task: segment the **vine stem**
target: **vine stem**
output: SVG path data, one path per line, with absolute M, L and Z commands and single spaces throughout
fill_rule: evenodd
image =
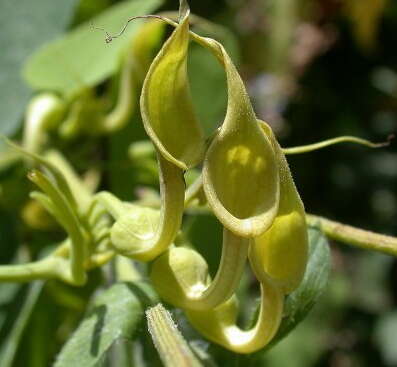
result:
M 397 256 L 397 238 L 365 230 L 328 219 L 323 217 L 310 214 L 307 214 L 306 217 L 308 225 L 320 227 L 328 237 L 346 244 L 369 250 L 380 252 L 391 255 Z
M 65 260 L 60 258 L 50 256 L 38 261 L 25 264 L 5 265 L 0 265 L 0 282 L 23 282 L 41 279 L 50 279 L 58 277 L 63 280 L 71 284 L 74 284 L 73 277 L 70 276 L 70 272 L 66 264 Z

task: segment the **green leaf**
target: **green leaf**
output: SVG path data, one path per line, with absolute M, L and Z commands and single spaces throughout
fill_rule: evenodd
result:
M 132 37 L 137 31 L 142 21 L 134 21 L 126 29 L 122 37 L 109 44 L 105 44 L 103 31 L 92 28 L 91 22 L 84 23 L 63 37 L 47 45 L 37 52 L 28 60 L 23 73 L 26 80 L 33 88 L 55 90 L 67 96 L 72 95 L 85 87 L 96 85 L 111 75 L 118 69 L 122 52 L 130 43 Z M 91 20 L 95 27 L 104 27 L 110 33 L 118 33 L 129 18 L 138 15 L 144 15 L 156 9 L 162 4 L 162 0 L 135 0 L 123 2 L 110 8 Z
M 284 312 L 284 317 L 277 333 L 269 347 L 273 346 L 290 333 L 308 314 L 326 288 L 328 280 L 330 268 L 330 252 L 328 242 L 325 236 L 317 229 L 309 228 L 309 256 L 307 268 L 302 282 L 298 288 L 287 297 Z
M 133 283 L 125 282 L 121 282 L 113 285 L 98 296 L 89 312 L 83 320 L 78 328 L 62 349 L 55 363 L 55 367 L 85 366 L 84 367 L 94 366 L 104 358 L 107 352 L 114 342 L 121 338 L 123 339 L 132 340 L 143 316 L 143 312 L 147 305 L 157 302 L 156 297 L 150 287 L 146 283 L 140 282 Z
M 26 58 L 38 47 L 58 36 L 68 24 L 72 15 L 77 0 L 65 0 L 61 1 L 45 0 L 17 0 L 2 0 L 0 4 L 0 22 L 1 26 L 0 39 L 0 88 L 2 95 L 0 102 L 0 134 L 13 135 L 18 128 L 27 102 L 31 93 L 29 89 L 20 77 L 20 69 Z

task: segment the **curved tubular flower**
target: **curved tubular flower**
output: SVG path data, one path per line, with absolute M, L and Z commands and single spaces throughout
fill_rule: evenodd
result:
M 143 122 L 146 131 L 162 156 L 183 170 L 187 169 L 199 163 L 202 159 L 205 146 L 205 142 L 202 131 L 193 110 L 187 75 L 187 54 L 189 42 L 189 13 L 188 8 L 182 15 L 180 22 L 151 64 L 143 85 L 141 99 L 141 110 Z
M 279 288 L 270 281 L 261 282 L 261 303 L 258 318 L 254 326 L 248 330 L 243 330 L 237 326 L 238 306 L 235 296 L 213 310 L 209 311 L 201 311 L 185 310 L 186 314 L 190 322 L 199 332 L 212 341 L 234 352 L 245 354 L 252 353 L 261 349 L 269 343 L 277 332 L 282 317 L 283 305 L 283 294 Z
M 249 240 L 235 235 L 224 227 L 223 234 L 223 241 L 222 254 L 219 267 L 214 279 L 211 283 L 208 276 L 208 267 L 205 261 L 196 251 L 181 247 L 171 248 L 153 263 L 150 276 L 154 285 L 161 296 L 170 303 L 178 307 L 191 310 L 207 310 L 212 309 L 229 299 L 233 294 L 237 288 L 246 264 Z
M 65 111 L 65 102 L 59 97 L 54 94 L 47 93 L 43 93 L 34 97 L 30 102 L 27 109 L 26 114 L 23 135 L 23 147 L 28 151 L 34 153 L 39 153 L 46 137 L 46 131 L 58 123 L 59 123 Z
M 308 255 L 308 238 L 304 207 L 293 181 L 287 162 L 283 153 L 274 136 L 270 127 L 262 121 L 261 125 L 265 134 L 269 137 L 273 144 L 279 166 L 280 190 L 280 201 L 277 215 L 271 227 L 263 234 L 251 240 L 249 256 L 252 267 L 258 279 L 263 282 L 269 278 L 282 289 L 286 295 L 298 287 L 303 277 L 305 271 Z
M 179 24 L 161 16 L 145 16 L 163 20 L 176 28 L 153 62 L 144 83 L 141 98 L 141 109 L 145 129 L 161 154 L 168 160 L 185 170 L 200 161 L 204 147 L 203 136 L 193 112 L 187 79 L 186 66 L 186 55 L 190 36 L 197 42 L 211 51 L 226 70 L 229 98 L 226 119 L 207 151 L 203 169 L 203 182 L 208 201 L 214 212 L 222 224 L 237 235 L 245 237 L 255 237 L 266 231 L 272 223 L 277 212 L 279 197 L 279 185 L 277 164 L 271 143 L 260 129 L 242 81 L 233 63 L 221 44 L 209 38 L 201 37 L 189 31 L 188 24 L 189 9 L 186 1 L 181 0 L 180 5 L 181 20 Z M 119 35 L 113 36 L 108 35 L 109 40 L 118 37 L 123 31 Z
M 98 194 L 96 200 L 102 204 L 110 213 L 116 221 L 111 229 L 111 242 L 116 251 L 125 256 L 142 261 L 150 261 L 166 250 L 174 240 L 180 228 L 184 206 L 184 192 L 185 184 L 182 170 L 158 154 L 160 178 L 161 207 L 160 212 L 149 208 L 143 208 L 138 206 L 126 205 L 109 193 L 102 193 Z
M 242 81 L 234 65 L 222 45 L 212 39 L 199 37 L 200 42 L 211 50 L 224 66 L 226 72 L 228 89 L 228 104 L 226 117 L 219 131 L 210 145 L 205 158 L 203 168 L 203 185 L 207 199 L 214 213 L 226 228 L 240 236 L 249 237 L 255 237 L 263 233 L 270 227 L 278 210 L 279 196 L 279 175 L 276 157 L 271 143 L 268 137 L 261 131 Z
M 133 113 L 134 109 L 136 93 L 136 87 L 134 78 L 136 61 L 133 54 L 131 53 L 124 56 L 120 73 L 117 101 L 115 105 L 111 111 L 103 117 L 99 129 L 105 133 L 110 133 L 120 129 L 126 124 Z

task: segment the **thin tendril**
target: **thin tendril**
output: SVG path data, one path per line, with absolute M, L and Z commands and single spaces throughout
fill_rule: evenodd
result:
M 310 152 L 330 146 L 335 144 L 349 142 L 360 144 L 372 148 L 377 148 L 386 147 L 390 145 L 395 136 L 392 134 L 390 134 L 385 142 L 377 143 L 373 143 L 367 140 L 359 138 L 352 136 L 343 136 L 322 141 L 317 143 L 306 145 L 294 147 L 286 148 L 283 149 L 284 154 L 298 154 Z
M 91 26 L 94 30 L 96 29 L 105 32 L 106 38 L 105 36 L 105 41 L 106 43 L 110 43 L 113 39 L 120 37 L 125 31 L 129 23 L 134 20 L 139 19 L 146 19 L 153 18 L 161 20 L 167 22 L 168 24 L 170 20 L 168 18 L 158 15 L 146 15 L 142 16 L 135 16 L 127 20 L 124 26 L 121 31 L 117 34 L 116 35 L 112 35 L 107 31 L 103 28 L 95 26 L 91 21 Z

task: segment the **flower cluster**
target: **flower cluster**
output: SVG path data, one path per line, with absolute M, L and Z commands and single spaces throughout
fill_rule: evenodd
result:
M 275 335 L 282 319 L 285 297 L 297 288 L 303 279 L 308 259 L 308 238 L 305 211 L 284 155 L 305 152 L 343 141 L 352 141 L 371 146 L 381 146 L 354 137 L 344 137 L 304 147 L 282 149 L 268 124 L 257 119 L 240 75 L 224 47 L 216 40 L 198 35 L 189 29 L 189 8 L 185 0 L 180 0 L 179 22 L 159 16 L 151 16 L 172 25 L 175 29 L 151 63 L 143 84 L 140 102 L 143 124 L 156 152 L 160 185 L 159 207 L 150 207 L 137 203 L 124 202 L 106 190 L 95 194 L 95 186 L 82 181 L 63 157 L 54 150 L 39 155 L 43 131 L 58 124 L 67 107 L 56 97 L 45 94 L 35 98 L 29 106 L 23 148 L 13 147 L 43 169 L 33 169 L 28 176 L 40 189 L 31 193 L 31 198 L 54 217 L 68 235 L 51 254 L 43 259 L 29 264 L 0 266 L 0 281 L 20 281 L 55 278 L 77 286 L 85 284 L 88 270 L 103 265 L 117 255 L 150 263 L 150 278 L 154 287 L 163 300 L 184 310 L 192 325 L 210 340 L 238 353 L 251 353 L 266 346 Z M 228 101 L 225 117 L 217 130 L 207 139 L 196 116 L 190 92 L 187 70 L 188 49 L 191 41 L 198 43 L 217 59 L 226 74 Z M 222 254 L 216 276 L 211 280 L 205 258 L 179 237 L 185 209 L 205 204 L 223 226 Z M 261 293 L 259 313 L 255 324 L 250 330 L 243 330 L 236 325 L 239 308 L 235 293 L 248 262 L 260 285 Z M 118 103 L 111 114 L 98 114 L 93 132 L 110 132 L 126 123 L 132 108 L 131 79 L 133 69 L 127 56 L 123 70 Z M 72 105 L 70 115 L 60 126 L 64 137 L 90 128 L 80 122 L 87 115 Z M 31 213 L 36 207 L 28 206 L 24 217 L 32 227 L 44 225 Z M 202 172 L 186 190 L 185 174 L 192 169 Z M 144 159 L 135 145 L 130 153 Z M 362 243 L 366 243 L 362 233 L 353 231 Z M 107 33 L 107 43 L 114 38 Z
M 300 283 L 306 266 L 308 245 L 304 208 L 294 184 L 284 155 L 269 126 L 256 118 L 244 85 L 231 59 L 222 45 L 213 39 L 201 37 L 189 31 L 189 10 L 185 2 L 181 2 L 179 23 L 152 63 L 144 83 L 141 99 L 141 110 L 145 128 L 156 148 L 162 176 L 162 207 L 157 231 L 148 248 L 160 248 L 155 254 L 168 250 L 154 260 L 151 270 L 151 280 L 163 299 L 177 307 L 184 309 L 192 324 L 208 338 L 235 352 L 250 353 L 263 347 L 271 340 L 278 328 L 282 314 L 284 296 L 294 290 Z M 223 226 L 222 258 L 214 280 L 209 279 L 207 264 L 201 255 L 189 248 L 170 246 L 176 236 L 183 213 L 184 203 L 183 172 L 202 163 L 202 173 L 199 179 L 211 210 Z M 207 48 L 219 61 L 226 73 L 228 93 L 228 104 L 225 118 L 207 145 L 194 112 L 189 89 L 187 74 L 187 55 L 190 38 Z M 234 294 L 248 259 L 261 287 L 261 307 L 256 326 L 246 332 L 236 326 L 238 308 Z M 112 242 L 124 254 L 135 257 L 128 240 L 121 241 Z M 118 228 L 119 237 L 122 228 L 132 228 L 123 221 Z M 172 211 L 167 210 L 172 202 Z

